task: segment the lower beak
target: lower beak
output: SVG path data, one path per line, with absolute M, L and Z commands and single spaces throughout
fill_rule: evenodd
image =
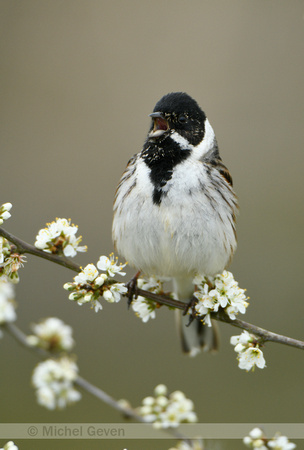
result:
M 164 117 L 162 113 L 158 112 L 154 112 L 149 115 L 149 116 L 153 118 L 154 124 L 152 131 L 149 133 L 149 137 L 156 138 L 161 136 L 166 132 L 169 130 L 169 126 L 168 122 Z

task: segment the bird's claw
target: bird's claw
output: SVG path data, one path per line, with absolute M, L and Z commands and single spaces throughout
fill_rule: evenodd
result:
M 137 292 L 137 281 L 140 274 L 140 271 L 135 274 L 135 275 L 126 285 L 126 286 L 128 290 L 128 300 L 127 304 L 129 309 L 134 297 L 136 299 L 138 295 Z
M 188 303 L 185 306 L 183 313 L 183 315 L 187 315 L 189 313 L 189 321 L 186 326 L 189 327 L 196 317 L 196 314 L 195 307 L 197 303 L 197 298 L 193 296 L 192 297 Z M 189 312 L 189 310 L 191 310 L 190 313 Z

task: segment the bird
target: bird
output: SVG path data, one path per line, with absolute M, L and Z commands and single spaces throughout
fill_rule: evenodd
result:
M 232 176 L 221 159 L 215 134 L 205 113 L 194 99 L 185 92 L 173 92 L 163 96 L 156 104 L 151 115 L 151 125 L 142 149 L 130 159 L 118 185 L 114 200 L 112 234 L 115 249 L 122 256 L 137 270 L 148 276 L 164 277 L 172 280 L 174 293 L 178 299 L 186 304 L 191 300 L 195 289 L 193 279 L 197 273 L 208 277 L 223 272 L 230 262 L 235 252 L 237 244 L 236 229 L 236 217 L 238 209 L 238 201 L 233 188 Z M 200 321 L 196 320 L 188 327 L 186 325 L 187 317 L 180 315 L 178 321 L 183 351 L 193 357 L 202 350 L 211 351 L 217 349 L 219 340 L 216 327 L 209 328 Z

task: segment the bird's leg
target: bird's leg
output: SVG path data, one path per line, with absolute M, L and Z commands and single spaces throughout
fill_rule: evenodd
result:
M 137 281 L 141 271 L 138 271 L 134 276 L 126 285 L 126 286 L 128 289 L 128 308 L 129 308 L 132 302 L 133 298 L 137 299 Z
M 189 315 L 189 321 L 187 325 L 185 326 L 189 327 L 196 317 L 195 307 L 197 303 L 197 298 L 194 296 L 193 295 L 188 303 L 186 303 L 183 313 L 183 315 L 187 315 L 190 309 L 191 309 L 191 311 Z

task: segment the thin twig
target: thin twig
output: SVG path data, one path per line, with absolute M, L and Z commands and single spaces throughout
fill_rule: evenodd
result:
M 223 312 L 216 313 L 212 313 L 212 318 L 219 321 L 228 323 L 235 327 L 246 330 L 260 337 L 264 342 L 269 341 L 279 343 L 304 350 L 304 342 L 282 335 L 275 333 L 249 323 L 236 319 L 234 320 L 230 319 L 228 315 Z M 0 227 L 0 235 L 7 239 L 15 245 L 20 253 L 28 253 L 48 260 L 57 264 L 59 264 L 76 272 L 81 272 L 81 267 L 71 261 L 55 255 L 44 252 L 14 236 Z M 136 293 L 157 303 L 185 311 L 185 303 L 174 299 L 137 288 Z
M 139 295 L 149 299 L 163 305 L 183 310 L 185 309 L 186 305 L 185 303 L 171 298 L 166 296 L 157 294 L 138 288 L 136 288 L 136 292 L 138 296 Z
M 105 403 L 122 413 L 128 417 L 131 417 L 139 421 L 144 422 L 143 418 L 137 415 L 135 411 L 130 408 L 124 407 L 120 403 L 116 401 L 102 390 L 89 382 L 82 377 L 78 376 L 75 383 L 82 388 L 101 400 Z M 39 347 L 33 346 L 28 343 L 26 334 L 18 327 L 12 323 L 6 323 L 2 325 L 2 328 L 16 340 L 21 346 L 25 347 L 40 357 L 45 358 L 52 358 L 56 355 L 49 352 Z
M 79 375 L 74 382 L 78 386 L 111 407 L 123 414 L 126 418 L 130 418 L 142 423 L 153 426 L 153 425 L 145 420 L 144 417 L 138 415 L 134 409 L 123 405 L 105 392 Z M 12 323 L 6 323 L 0 326 L 20 344 L 36 354 L 41 358 L 54 358 L 55 355 L 43 349 L 33 346 L 28 343 L 26 334 L 18 327 Z M 183 440 L 190 444 L 191 444 L 191 440 L 187 438 L 176 430 L 171 428 L 172 429 L 161 430 L 165 433 L 177 439 Z

